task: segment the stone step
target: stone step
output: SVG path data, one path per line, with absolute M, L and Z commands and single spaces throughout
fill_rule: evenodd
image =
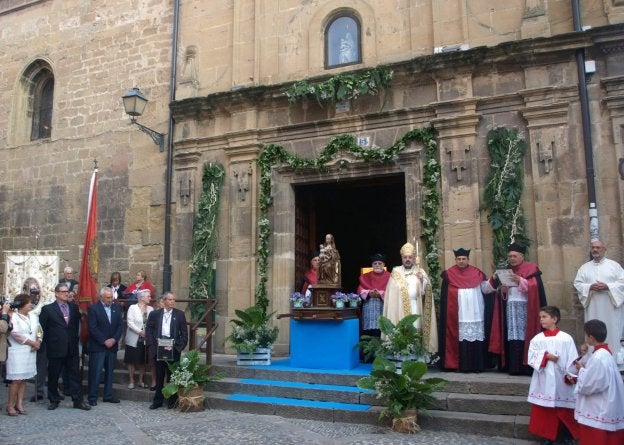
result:
M 383 408 L 360 405 L 364 408 L 360 410 L 342 408 L 340 403 L 331 406 L 320 404 L 304 404 L 298 399 L 260 397 L 234 397 L 230 394 L 206 391 L 206 404 L 211 408 L 258 414 L 275 415 L 288 418 L 298 418 L 334 422 L 378 424 L 385 424 L 378 419 Z
M 280 360 L 275 360 L 272 366 L 237 366 L 234 358 L 216 358 L 213 362 L 212 371 L 233 378 L 243 379 L 248 378 L 266 380 L 271 380 L 351 386 L 356 386 L 358 380 L 370 373 L 370 365 L 362 365 L 354 369 L 342 371 L 301 369 L 291 368 L 286 365 L 280 366 Z M 432 367 L 425 377 L 441 377 L 448 381 L 444 389 L 447 392 L 469 394 L 488 394 L 518 396 L 527 396 L 530 381 L 530 377 L 524 376 L 512 376 L 495 372 L 476 373 L 468 374 L 449 372 L 442 372 Z
M 380 415 L 383 410 L 381 406 L 371 406 L 364 410 L 341 409 L 338 405 L 334 407 L 323 407 L 319 405 L 302 405 L 299 400 L 290 400 L 286 398 L 250 397 L 234 397 L 230 394 L 207 391 L 206 396 L 206 405 L 211 408 L 258 414 L 275 415 L 287 418 L 299 418 L 334 422 L 363 423 L 386 426 L 390 426 L 390 421 L 386 419 L 380 419 Z M 503 415 L 439 410 L 433 409 L 425 412 L 419 412 L 417 422 L 424 428 L 432 430 L 439 430 L 456 432 L 468 434 L 478 434 L 527 440 L 537 439 L 528 432 L 528 416 L 522 415 Z
M 513 415 L 530 416 L 530 405 L 527 401 L 527 396 L 516 396 L 484 394 L 436 393 L 436 409 L 456 412 L 477 413 L 496 415 Z
M 257 396 L 283 397 L 293 399 L 324 401 L 355 404 L 371 404 L 370 399 L 374 399 L 374 392 L 358 388 L 354 386 L 329 385 L 325 384 L 270 380 L 247 378 L 243 379 L 225 378 L 219 381 L 207 382 L 206 390 L 229 394 L 245 394 Z M 363 395 L 369 395 L 369 401 L 362 401 Z
M 369 374 L 371 368 L 365 365 L 352 370 L 323 370 L 290 368 L 286 360 L 281 366 L 279 360 L 274 360 L 272 366 L 237 366 L 235 356 L 213 357 L 212 372 L 224 374 L 223 380 L 210 382 L 206 386 L 206 405 L 213 408 L 244 412 L 337 422 L 365 423 L 390 426 L 388 419 L 378 419 L 383 409 L 373 392 L 356 388 L 357 380 Z M 441 372 L 433 368 L 427 375 L 445 378 L 448 382 L 443 392 L 435 393 L 436 405 L 425 413 L 419 413 L 418 423 L 425 428 L 472 434 L 482 434 L 519 439 L 534 439 L 528 432 L 528 416 L 531 406 L 525 401 L 529 383 L 529 377 L 515 377 L 497 373 L 466 374 Z M 115 369 L 113 395 L 121 399 L 150 402 L 155 394 L 147 389 L 127 389 L 128 376 L 125 366 Z
M 369 374 L 369 369 L 362 369 L 338 371 L 332 370 L 316 370 L 281 367 L 279 365 L 263 366 L 237 366 L 235 360 L 229 363 L 213 363 L 211 370 L 214 374 L 221 374 L 233 378 L 245 379 L 245 378 L 265 380 L 273 380 L 305 383 L 328 384 L 347 386 L 356 386 L 357 380 Z
M 254 396 L 279 397 L 303 400 L 336 402 L 376 406 L 382 404 L 373 391 L 364 390 L 351 386 L 347 386 L 251 379 L 240 379 L 224 378 L 223 380 L 210 382 L 206 385 L 206 390 L 228 394 L 242 394 Z M 518 396 L 471 394 L 441 392 L 434 394 L 436 399 L 435 409 L 451 411 L 514 415 L 530 415 L 530 405 L 526 400 L 526 396 Z

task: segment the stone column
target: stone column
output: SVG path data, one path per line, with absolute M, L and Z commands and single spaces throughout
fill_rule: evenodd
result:
M 477 127 L 481 116 L 476 112 L 477 100 L 472 98 L 438 104 L 436 111 L 438 118 L 433 121 L 439 135 L 439 153 L 442 170 L 441 181 L 443 214 L 445 222 L 442 234 L 441 245 L 445 253 L 445 265 L 453 264 L 452 250 L 461 247 L 469 248 L 473 252 L 471 259 L 474 265 L 481 264 L 482 256 L 479 188 L 476 145 Z
M 260 147 L 256 139 L 248 134 L 241 134 L 240 138 L 233 137 L 224 151 L 226 156 L 224 188 L 223 193 L 228 195 L 227 204 L 221 210 L 227 219 L 227 231 L 221 226 L 222 231 L 219 235 L 221 245 L 220 251 L 224 256 L 223 266 L 226 270 L 219 272 L 219 279 L 224 280 L 227 298 L 227 304 L 226 336 L 230 329 L 229 319 L 235 316 L 234 310 L 246 308 L 255 304 L 257 231 L 257 185 L 258 181 L 257 162 L 258 153 Z
M 175 212 L 172 249 L 173 263 L 173 279 L 172 288 L 177 290 L 182 298 L 188 298 L 189 290 L 190 273 L 189 269 L 192 250 L 193 227 L 196 205 L 199 199 L 198 193 L 201 193 L 202 170 L 200 162 L 200 151 L 193 150 L 176 154 L 174 160 L 174 171 L 172 188 L 172 202 L 176 203 Z
M 548 276 L 543 276 L 549 304 L 555 305 L 562 309 L 562 319 L 572 318 L 573 306 L 569 291 L 573 277 L 565 274 L 576 270 L 580 262 L 578 255 L 579 240 L 586 239 L 586 192 L 579 190 L 577 184 L 585 179 L 581 130 L 573 131 L 569 126 L 568 122 L 580 122 L 576 87 L 558 89 L 546 88 L 520 92 L 527 106 L 519 110 L 527 122 L 528 133 L 525 137 L 527 144 L 527 170 L 525 174 L 525 188 L 522 198 L 527 217 L 533 216 L 534 222 L 527 225 L 535 227 L 532 244 L 535 255 L 529 259 L 539 264 L 548 265 Z M 585 197 L 579 202 L 581 193 Z

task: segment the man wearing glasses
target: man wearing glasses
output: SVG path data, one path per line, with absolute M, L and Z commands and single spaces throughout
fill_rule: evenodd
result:
M 43 341 L 46 346 L 48 361 L 48 397 L 50 401 L 48 409 L 53 410 L 57 408 L 62 399 L 58 390 L 58 381 L 62 368 L 66 367 L 68 379 L 66 383 L 73 402 L 73 408 L 88 410 L 92 407 L 83 402 L 79 369 L 79 337 L 80 315 L 78 306 L 74 303 L 68 301 L 69 287 L 64 283 L 58 283 L 55 288 L 56 302 L 43 306 L 40 316 L 40 324 L 43 330 Z

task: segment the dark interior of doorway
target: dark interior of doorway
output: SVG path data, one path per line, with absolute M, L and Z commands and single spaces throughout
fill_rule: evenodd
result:
M 384 253 L 387 257 L 388 271 L 394 265 L 400 264 L 399 249 L 406 241 L 406 219 L 404 175 L 369 177 L 361 179 L 335 181 L 310 185 L 301 185 L 296 187 L 296 289 L 300 287 L 302 275 L 309 266 L 309 257 L 311 252 L 316 251 L 327 233 L 333 233 L 341 257 L 342 275 L 342 287 L 345 292 L 356 292 L 361 267 L 370 267 L 369 257 L 375 253 Z

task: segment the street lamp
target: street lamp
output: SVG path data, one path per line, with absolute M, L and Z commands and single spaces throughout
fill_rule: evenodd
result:
M 144 111 L 148 101 L 138 87 L 134 87 L 122 96 L 125 111 L 131 118 L 130 123 L 138 126 L 140 130 L 152 138 L 155 144 L 159 146 L 162 153 L 164 150 L 164 134 L 151 129 L 143 125 L 136 121 L 136 118 L 142 115 Z

